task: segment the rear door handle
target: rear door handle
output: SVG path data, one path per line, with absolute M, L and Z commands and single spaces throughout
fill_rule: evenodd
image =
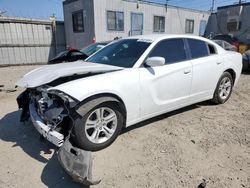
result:
M 184 69 L 184 74 L 189 74 L 191 71 L 191 69 L 186 69 L 185 71 Z

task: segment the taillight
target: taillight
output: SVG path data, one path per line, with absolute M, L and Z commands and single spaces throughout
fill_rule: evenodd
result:
M 96 43 L 96 38 L 94 37 L 93 36 L 92 43 Z

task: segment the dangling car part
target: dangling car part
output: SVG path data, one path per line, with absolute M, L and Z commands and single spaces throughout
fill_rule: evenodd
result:
M 225 103 L 229 98 L 235 85 L 239 79 L 242 68 L 242 57 L 239 53 L 225 50 L 211 40 L 200 37 L 185 35 L 152 35 L 148 36 L 135 36 L 113 42 L 86 59 L 86 62 L 80 61 L 73 63 L 65 63 L 45 66 L 30 72 L 17 82 L 17 86 L 27 89 L 17 100 L 19 105 L 23 110 L 21 121 L 25 120 L 30 116 L 37 130 L 48 140 L 60 147 L 69 135 L 79 148 L 90 151 L 98 151 L 110 145 L 117 137 L 121 129 L 158 115 L 184 107 L 201 101 L 210 100 L 217 104 Z
M 98 180 L 93 180 L 92 177 L 92 156 L 90 151 L 86 151 L 72 145 L 71 141 L 67 138 L 66 140 L 58 152 L 58 159 L 60 163 L 63 168 L 73 179 L 75 181 L 85 185 L 95 185 L 100 183 L 102 181 Z

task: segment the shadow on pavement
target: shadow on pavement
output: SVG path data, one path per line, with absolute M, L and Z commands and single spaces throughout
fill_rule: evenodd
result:
M 199 103 L 182 108 L 177 110 L 160 115 L 146 120 L 136 124 L 128 127 L 122 130 L 121 134 L 124 134 L 132 130 L 140 128 L 148 125 L 154 122 L 156 122 L 172 116 L 180 114 L 187 111 L 202 107 L 203 106 L 212 106 L 213 104 L 209 101 L 206 101 Z
M 16 143 L 11 147 L 22 147 L 23 151 L 33 158 L 41 162 L 46 164 L 41 175 L 41 181 L 46 185 L 51 188 L 69 188 L 67 187 L 76 188 L 86 188 L 90 186 L 84 186 L 78 183 L 73 182 L 73 181 L 64 171 L 60 165 L 55 151 L 58 149 L 53 145 L 47 141 L 41 142 L 39 134 L 33 126 L 31 122 L 19 123 L 19 118 L 20 112 L 16 111 L 8 114 L 3 117 L 0 121 L 0 139 L 7 142 L 11 142 Z M 168 117 L 176 115 L 184 112 L 190 110 L 204 106 L 212 105 L 211 103 L 206 101 L 198 104 L 189 106 L 181 109 L 158 116 L 129 127 L 124 129 L 121 134 L 126 133 L 131 130 L 146 126 L 154 122 L 159 121 Z M 49 154 L 54 152 L 53 156 L 49 159 L 43 157 L 40 153 Z
M 73 182 L 73 181 L 64 171 L 60 165 L 57 159 L 57 155 L 55 152 L 50 159 L 48 159 L 42 156 L 41 153 L 50 154 L 58 149 L 47 141 L 41 142 L 39 133 L 36 130 L 32 125 L 33 124 L 29 121 L 25 123 L 20 123 L 19 121 L 20 111 L 15 111 L 5 115 L 0 121 L 0 140 L 7 142 L 15 143 L 11 147 L 20 147 L 26 153 L 31 157 L 41 162 L 46 164 L 41 175 L 41 181 L 47 186 L 51 188 L 69 188 L 67 187 L 76 188 L 86 188 L 89 186 L 84 186 L 78 183 Z

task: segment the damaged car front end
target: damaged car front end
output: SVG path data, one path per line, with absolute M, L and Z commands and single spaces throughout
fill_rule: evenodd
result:
M 30 118 L 35 127 L 42 136 L 52 143 L 58 147 L 62 145 L 65 139 L 70 133 L 72 129 L 74 121 L 74 116 L 78 116 L 74 110 L 74 108 L 79 101 L 76 100 L 62 92 L 57 90 L 49 90 L 50 86 L 42 86 L 44 87 L 31 88 L 26 90 L 18 96 L 17 101 L 19 108 L 22 109 L 22 113 L 20 119 L 21 122 L 28 120 Z
M 58 159 L 61 165 L 66 172 L 68 174 L 72 177 L 74 181 L 78 182 L 85 185 L 94 185 L 100 183 L 100 180 L 96 181 L 92 179 L 92 158 L 91 151 L 86 151 L 81 149 L 77 147 L 70 137 L 73 126 L 74 120 L 74 116 L 78 116 L 77 115 L 74 110 L 74 108 L 78 102 L 77 100 L 57 90 L 49 90 L 48 91 L 49 87 L 40 87 L 33 89 L 27 89 L 17 97 L 18 106 L 22 109 L 22 113 L 20 119 L 22 122 L 27 120 L 30 118 L 35 127 L 42 136 L 49 141 L 55 145 L 60 148 L 58 152 Z
M 48 65 L 34 70 L 23 76 L 16 84 L 19 87 L 27 89 L 17 97 L 17 101 L 19 109 L 22 109 L 20 120 L 21 122 L 25 122 L 30 118 L 38 132 L 49 141 L 58 147 L 61 146 L 68 136 L 72 136 L 72 129 L 74 126 L 76 119 L 84 115 L 77 113 L 77 109 L 80 106 L 76 106 L 82 102 L 73 95 L 77 96 L 78 93 L 83 93 L 78 91 L 67 93 L 57 88 L 66 84 L 74 83 L 80 81 L 84 83 L 86 79 L 111 72 L 121 70 L 121 68 L 112 66 L 101 65 L 79 61 L 71 64 Z M 66 86 L 62 88 L 68 88 Z

